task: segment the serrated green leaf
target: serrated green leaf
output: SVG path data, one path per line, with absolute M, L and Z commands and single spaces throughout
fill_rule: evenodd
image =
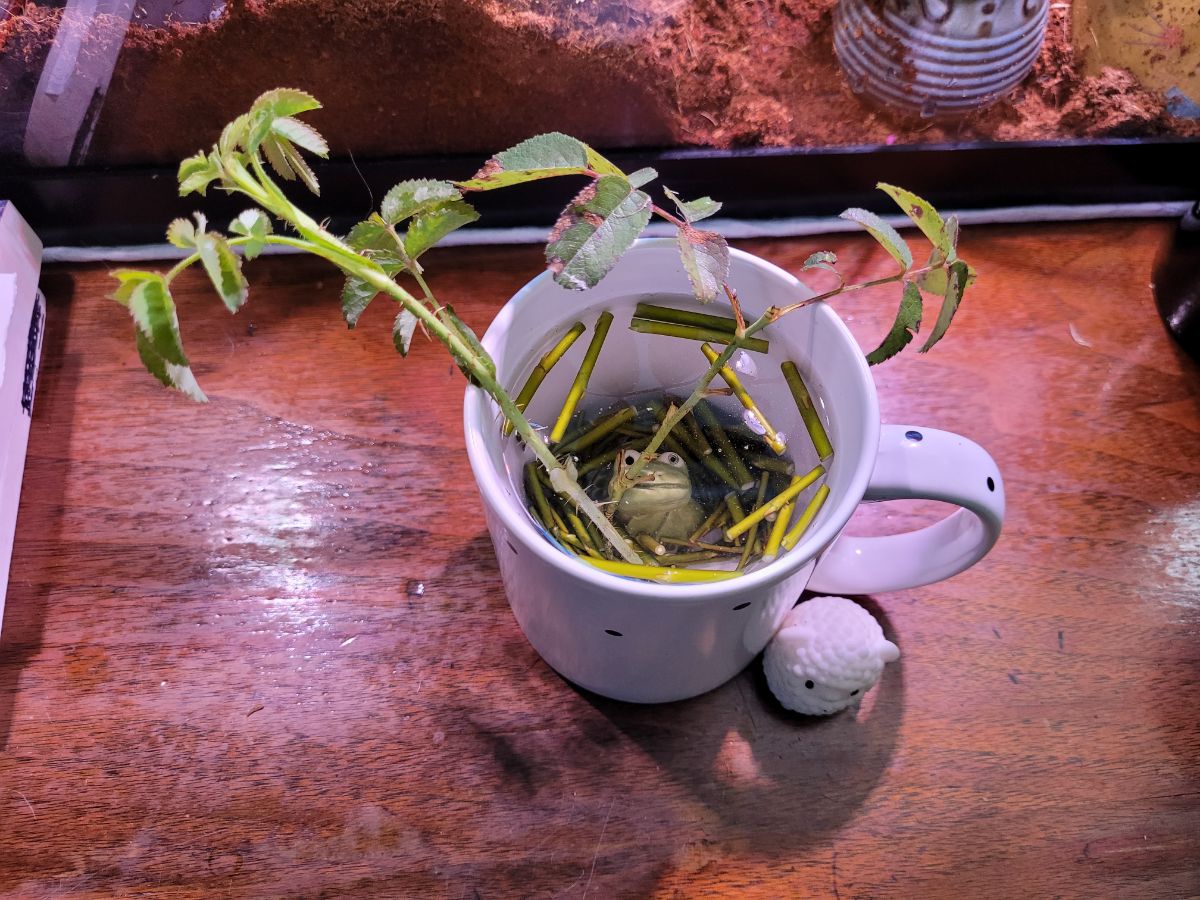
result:
M 228 154 L 244 144 L 250 125 L 250 114 L 241 114 L 225 126 L 218 141 L 218 149 L 222 155 Z
M 453 200 L 427 210 L 417 215 L 411 222 L 404 238 L 404 248 L 410 259 L 415 260 L 424 252 L 454 230 L 478 220 L 480 215 L 471 205 L 461 200 Z
M 492 377 L 496 374 L 494 363 L 474 332 L 468 325 L 459 318 L 451 306 L 445 305 L 441 312 L 442 316 L 455 327 L 469 347 L 470 347 Z M 460 359 L 458 364 L 468 378 L 475 384 L 475 379 Z
M 205 195 L 208 184 L 220 177 L 220 171 L 215 160 L 201 153 L 186 159 L 181 163 L 178 171 L 179 193 L 181 197 L 196 192 Z
M 549 169 L 565 167 L 586 167 L 589 162 L 589 148 L 579 140 L 558 132 L 551 132 L 526 139 L 513 147 L 496 154 L 495 158 L 506 171 Z
M 936 323 L 924 345 L 919 350 L 923 353 L 929 351 L 944 335 L 949 327 L 966 289 L 973 279 L 973 272 L 965 262 L 958 260 L 950 264 L 944 298 Z
M 382 267 L 390 276 L 407 267 L 408 261 L 403 246 L 396 234 L 376 213 L 369 218 L 355 225 L 345 239 L 346 243 L 361 254 L 372 260 Z
M 874 213 L 861 208 L 850 208 L 841 213 L 840 218 L 857 223 L 870 233 L 875 239 L 900 265 L 904 272 L 912 267 L 913 257 L 907 244 L 894 228 Z
M 587 174 L 589 170 L 589 148 L 577 139 L 555 132 L 530 138 L 494 156 L 469 180 L 458 183 L 459 187 L 470 190 L 488 190 L 554 176 L 573 174 Z
M 613 175 L 625 177 L 624 172 L 617 166 L 588 145 L 584 145 L 586 154 L 587 165 L 598 175 Z
M 930 295 L 944 298 L 948 285 L 948 274 L 946 268 L 937 268 L 919 275 L 917 283 L 921 290 Z
M 244 211 L 230 223 L 229 232 L 249 239 L 241 245 L 245 259 L 253 259 L 261 253 L 265 245 L 267 236 L 273 231 L 270 219 L 261 209 L 249 209 Z
M 289 181 L 295 180 L 296 175 L 282 150 L 280 141 L 273 137 L 269 137 L 262 143 L 261 148 L 266 159 L 273 171 L 282 178 Z
M 658 177 L 658 172 L 649 166 L 636 171 L 628 176 L 629 183 L 635 188 L 639 188 L 652 181 Z
M 277 138 L 280 151 L 298 177 L 313 194 L 319 196 L 320 192 L 318 181 L 315 174 L 308 164 L 289 142 Z
M 676 206 L 683 217 L 690 225 L 713 215 L 721 209 L 723 204 L 706 196 L 692 201 L 684 201 L 670 189 L 664 186 L 663 190 L 666 195 Z
M 169 363 L 186 367 L 188 363 L 182 347 L 174 304 L 165 281 L 161 276 L 155 275 L 137 281 L 129 297 L 129 309 L 137 326 L 149 341 L 156 354 Z
M 868 364 L 876 365 L 899 353 L 912 339 L 914 334 L 919 330 L 922 314 L 922 300 L 920 291 L 915 284 L 908 282 L 904 285 L 902 298 L 895 320 L 889 333 L 880 346 L 866 356 Z
M 133 292 L 140 283 L 149 280 L 161 279 L 160 274 L 141 270 L 121 269 L 113 271 L 109 274 L 118 281 L 118 285 L 110 295 L 112 299 L 124 306 L 128 307 Z
M 704 303 L 712 302 L 721 290 L 723 284 L 728 280 L 729 266 L 729 248 L 724 238 L 716 232 L 701 231 L 686 224 L 676 232 L 682 262 L 697 299 Z
M 362 314 L 370 303 L 378 293 L 377 289 L 361 279 L 351 275 L 346 278 L 341 295 L 342 313 L 348 327 L 354 328 Z
M 196 231 L 192 222 L 182 218 L 173 220 L 169 225 L 166 234 L 168 242 L 181 249 L 191 249 L 195 247 L 196 237 Z
M 836 273 L 837 255 L 831 251 L 817 251 L 809 256 L 803 265 L 802 270 L 817 268 L 828 270 Z
M 946 253 L 945 259 L 949 262 L 953 262 L 957 260 L 957 245 L 959 237 L 959 221 L 957 215 L 952 215 L 945 218 L 944 223 L 944 231 L 946 239 L 942 248 L 937 248 Z
M 880 182 L 876 186 L 889 195 L 922 232 L 930 242 L 948 258 L 951 251 L 950 244 L 951 235 L 947 234 L 945 223 L 941 216 L 930 203 L 912 192 L 899 187 Z
M 320 108 L 321 104 L 313 97 L 305 92 L 294 89 L 283 88 L 266 92 L 257 98 L 246 115 L 248 121 L 244 137 L 239 143 L 247 152 L 254 153 L 272 131 L 277 120 L 294 116 L 300 113 Z
M 381 217 L 387 224 L 394 225 L 421 212 L 448 201 L 462 198 L 462 193 L 452 182 L 430 179 L 413 179 L 398 183 L 388 191 L 381 204 Z
M 251 107 L 251 111 L 267 110 L 275 117 L 289 117 L 321 108 L 321 104 L 316 98 L 304 91 L 292 88 L 277 88 L 261 94 L 254 102 Z
M 222 236 L 212 233 L 204 233 L 197 238 L 197 247 L 202 263 L 216 291 L 231 312 L 235 312 L 245 303 L 248 293 L 248 284 L 241 270 L 241 261 Z
M 625 178 L 616 176 L 602 176 L 582 190 L 564 210 L 552 231 L 546 250 L 546 259 L 557 283 L 570 289 L 582 289 L 591 287 L 598 283 L 646 227 L 651 216 L 651 202 L 648 195 L 633 188 Z
M 199 152 L 182 160 L 178 168 L 177 178 L 181 182 L 192 175 L 208 167 L 210 161 L 204 152 Z
M 270 129 L 273 134 L 320 157 L 326 157 L 328 153 L 328 145 L 323 136 L 308 124 L 292 117 L 284 117 L 275 120 L 272 124 Z
M 135 326 L 135 340 L 140 359 L 147 370 L 159 381 L 166 386 L 180 391 L 197 402 L 207 402 L 207 398 L 199 386 L 189 366 L 179 366 L 168 362 L 156 352 L 150 340 Z
M 394 322 L 392 332 L 394 345 L 403 357 L 407 357 L 409 349 L 418 321 L 415 315 L 406 309 L 401 309 Z

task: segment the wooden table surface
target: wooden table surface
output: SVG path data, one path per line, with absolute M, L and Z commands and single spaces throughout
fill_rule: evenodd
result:
M 0 651 L 0 894 L 6 897 L 704 897 L 1186 897 L 1200 895 L 1200 370 L 1170 342 L 1155 314 L 1148 281 L 1152 258 L 1172 226 L 1162 222 L 970 228 L 962 249 L 982 274 L 946 341 L 928 356 L 909 355 L 876 370 L 885 420 L 958 430 L 989 448 L 1006 476 L 1009 514 L 1002 541 L 980 565 L 940 585 L 863 599 L 903 651 L 857 712 L 810 720 L 783 712 L 766 690 L 758 666 L 694 701 L 644 708 L 586 695 L 556 676 L 527 645 L 507 606 L 462 445 L 459 374 L 438 347 L 421 342 L 406 361 L 394 354 L 382 300 L 353 332 L 340 325 L 337 276 L 320 262 L 272 258 L 250 264 L 251 303 L 233 318 L 195 276 L 180 284 L 185 343 L 213 403 L 198 407 L 160 388 L 139 368 L 126 312 L 107 300 L 104 267 L 47 267 L 48 326 Z M 428 260 L 434 289 L 481 331 L 505 299 L 540 269 L 538 248 L 438 250 Z M 856 276 L 885 271 L 889 262 L 868 239 L 842 236 L 742 244 L 795 272 L 811 250 L 830 246 Z M 842 308 L 864 345 L 886 331 L 892 296 L 862 296 Z M 927 505 L 907 504 L 853 527 L 900 527 L 930 516 Z

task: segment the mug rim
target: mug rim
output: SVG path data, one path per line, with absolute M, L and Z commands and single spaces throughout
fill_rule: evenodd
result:
M 800 543 L 771 562 L 737 578 L 709 583 L 658 583 L 616 575 L 588 565 L 554 547 L 536 528 L 522 505 L 504 496 L 505 475 L 492 464 L 490 448 L 503 439 L 492 421 L 493 400 L 482 390 L 468 384 L 464 399 L 464 433 L 470 465 L 481 495 L 486 494 L 485 504 L 499 515 L 508 531 L 552 567 L 599 587 L 649 599 L 679 602 L 698 601 L 739 594 L 778 584 L 818 558 L 840 533 L 864 496 L 875 462 L 881 425 L 875 384 L 860 348 L 844 322 L 828 304 L 821 302 L 808 308 L 809 314 L 823 317 L 827 326 L 854 351 L 850 355 L 866 401 L 856 413 L 861 417 L 860 426 L 866 437 L 858 451 L 849 482 L 823 522 L 808 533 Z M 512 328 L 523 306 L 547 287 L 564 290 L 552 281 L 553 274 L 547 269 L 526 283 L 504 304 L 480 340 L 496 360 L 495 346 Z M 730 248 L 731 271 L 737 266 L 753 267 L 802 299 L 813 294 L 794 275 L 765 259 L 735 248 Z M 667 247 L 677 254 L 675 238 L 645 238 L 635 241 L 621 260 Z

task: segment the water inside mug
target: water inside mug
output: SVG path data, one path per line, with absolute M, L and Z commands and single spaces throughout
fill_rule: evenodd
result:
M 632 332 L 627 326 L 639 302 L 726 316 L 730 310 L 701 305 L 688 295 L 656 293 L 619 297 L 579 311 L 578 320 L 588 328 L 546 377 L 526 412 L 531 422 L 546 434 L 555 420 L 583 359 L 598 315 L 606 309 L 615 316 L 581 405 L 585 419 L 629 405 L 641 411 L 636 422 L 643 427 L 653 422 L 653 414 L 643 411 L 655 401 L 686 398 L 709 365 L 696 340 Z M 779 326 L 770 326 L 759 334 L 771 343 L 769 354 L 740 350 L 731 361 L 732 367 L 764 415 L 787 444 L 784 455 L 776 456 L 756 435 L 762 425 L 731 396 L 713 396 L 707 401 L 742 452 L 770 456 L 790 461 L 796 474 L 804 474 L 820 461 L 779 365 L 788 359 L 798 365 L 836 450 L 839 436 L 836 413 L 825 401 L 820 375 L 809 368 L 805 355 L 787 344 L 786 335 Z M 547 333 L 540 345 L 509 370 L 517 376 L 507 379 L 509 391 L 516 392 L 544 354 L 576 321 L 566 318 Z M 696 499 L 709 510 L 731 490 L 695 465 L 691 466 Z M 523 466 L 533 455 L 512 440 L 504 453 L 509 482 L 518 497 L 524 497 Z M 593 496 L 598 484 L 611 475 L 611 469 L 583 480 Z M 788 484 L 787 476 L 771 477 L 770 497 Z M 797 500 L 801 510 L 818 487 L 813 483 Z M 756 495 L 753 488 L 741 493 L 743 504 L 752 509 Z M 838 454 L 827 463 L 831 488 Z M 719 375 L 712 387 L 725 387 Z M 578 415 L 573 432 L 582 431 Z M 760 311 L 751 309 L 746 311 L 748 318 Z M 848 459 L 854 456 L 842 448 Z

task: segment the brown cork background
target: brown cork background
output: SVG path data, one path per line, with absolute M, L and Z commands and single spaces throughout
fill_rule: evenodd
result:
M 938 121 L 904 118 L 868 105 L 849 90 L 832 51 L 831 18 L 835 0 L 410 0 L 345 0 L 234 0 L 209 24 L 131 25 L 92 142 L 87 162 L 171 163 L 211 143 L 223 124 L 270 86 L 308 89 L 326 104 L 311 120 L 330 138 L 333 155 L 364 158 L 397 155 L 492 152 L 540 131 L 561 130 L 603 147 L 707 146 L 834 146 L 961 141 L 1057 140 L 1083 137 L 1197 135 L 1200 123 L 1168 116 L 1161 93 L 1144 89 L 1127 70 L 1108 68 L 1083 76 L 1071 40 L 1071 6 L 1054 3 L 1044 51 L 1028 78 L 1003 101 L 960 120 Z M 0 58 L 42 58 L 58 11 L 26 2 L 0 24 Z

